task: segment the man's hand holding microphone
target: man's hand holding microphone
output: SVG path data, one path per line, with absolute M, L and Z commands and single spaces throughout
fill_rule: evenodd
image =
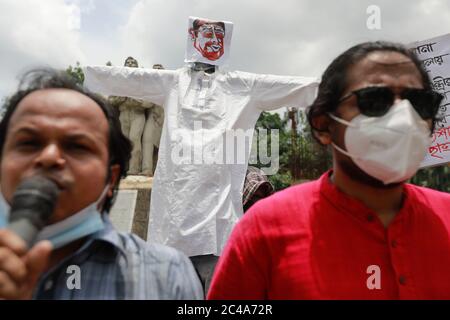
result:
M 60 191 L 56 183 L 51 180 L 41 176 L 35 176 L 23 180 L 14 193 L 12 200 L 8 227 L 0 230 L 0 299 L 31 299 L 36 285 L 41 275 L 46 269 L 52 249 L 52 244 L 48 241 L 35 242 L 36 237 L 41 229 L 43 229 L 53 212 Z

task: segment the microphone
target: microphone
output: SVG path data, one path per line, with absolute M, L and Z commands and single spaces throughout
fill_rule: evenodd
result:
M 33 245 L 38 233 L 46 224 L 53 212 L 59 195 L 60 190 L 56 183 L 51 180 L 41 176 L 34 176 L 22 181 L 17 188 L 13 196 L 10 213 L 10 225 L 7 227 L 21 237 L 27 244 L 29 249 Z

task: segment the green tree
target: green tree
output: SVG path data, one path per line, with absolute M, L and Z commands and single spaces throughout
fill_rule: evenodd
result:
M 77 83 L 81 85 L 84 83 L 84 79 L 85 79 L 83 71 L 79 62 L 76 62 L 75 68 L 70 65 L 69 66 L 66 70 L 67 74 L 74 78 L 76 82 Z
M 414 177 L 412 178 L 410 182 L 417 185 L 434 189 L 445 192 L 450 192 L 450 164 L 429 168 L 422 169 L 418 171 Z
M 294 148 L 290 151 L 296 155 L 291 157 L 294 161 L 293 165 L 297 166 L 296 170 L 298 173 L 295 177 L 295 182 L 305 180 L 311 180 L 316 179 L 329 169 L 332 167 L 332 155 L 329 147 L 320 145 L 313 137 L 311 131 L 310 126 L 307 120 L 304 111 L 300 111 L 298 114 L 298 130 L 296 127 L 295 134 L 290 135 L 295 136 L 296 142 L 292 144 Z
M 277 191 L 296 183 L 318 178 L 320 175 L 331 167 L 331 152 L 325 147 L 321 146 L 313 139 L 304 113 L 300 112 L 298 117 L 294 126 L 288 127 L 288 119 L 281 119 L 278 113 L 271 114 L 267 112 L 262 112 L 256 124 L 256 129 L 261 128 L 269 130 L 274 129 L 278 129 L 279 133 L 279 171 L 275 174 L 268 177 Z M 259 143 L 258 135 L 253 143 Z M 263 167 L 258 160 L 257 167 Z M 269 138 L 268 149 L 270 149 L 271 142 Z
M 286 129 L 286 120 L 281 119 L 278 113 L 262 112 L 258 119 L 255 127 L 257 131 L 261 129 L 265 129 L 268 130 L 267 150 L 271 150 L 271 137 L 270 130 L 277 129 L 279 134 L 279 155 L 269 155 L 272 157 L 279 156 L 279 169 L 276 174 L 268 176 L 269 179 L 274 186 L 276 190 L 280 190 L 290 186 L 292 179 L 289 169 L 289 153 L 288 133 Z M 253 143 L 257 146 L 256 151 L 259 147 L 259 137 L 256 133 Z M 256 166 L 260 168 L 264 167 L 258 159 Z

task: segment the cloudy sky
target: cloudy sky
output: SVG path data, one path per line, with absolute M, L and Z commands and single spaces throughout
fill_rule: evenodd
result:
M 127 56 L 134 56 L 144 67 L 150 67 L 155 63 L 161 63 L 168 69 L 176 69 L 183 65 L 188 15 L 234 22 L 234 28 L 230 58 L 228 69 L 260 73 L 311 76 L 319 76 L 334 57 L 352 45 L 365 41 L 378 39 L 400 41 L 405 43 L 430 38 L 450 32 L 450 1 L 446 0 L 277 0 L 41 0 L 0 0 L 0 64 L 0 98 L 10 94 L 17 85 L 17 78 L 20 73 L 32 67 L 46 65 L 63 68 L 78 61 L 83 65 L 105 64 L 109 60 L 115 65 L 122 65 Z M 371 4 L 380 8 L 381 29 L 368 29 L 367 23 L 374 11 L 366 12 Z

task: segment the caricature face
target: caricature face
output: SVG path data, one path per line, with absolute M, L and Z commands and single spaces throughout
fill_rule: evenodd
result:
M 214 61 L 218 59 L 223 55 L 224 51 L 224 45 L 225 29 L 223 23 L 213 22 L 205 22 L 196 20 L 194 23 L 194 27 L 197 21 L 198 23 L 198 27 L 193 29 L 192 34 L 194 41 L 194 46 L 202 55 L 204 57 L 209 60 Z

